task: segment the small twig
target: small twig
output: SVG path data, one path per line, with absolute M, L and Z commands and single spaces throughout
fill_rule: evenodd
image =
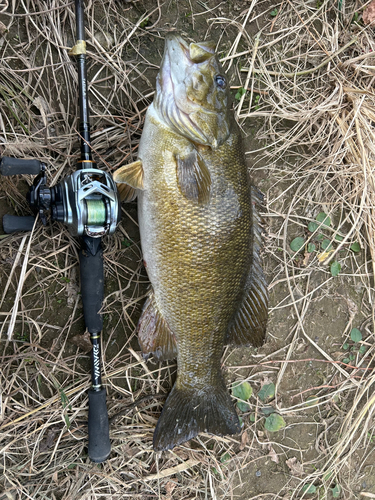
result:
M 9 342 L 12 338 L 15 324 L 18 311 L 19 303 L 25 279 L 26 272 L 30 251 L 31 243 L 33 239 L 35 227 L 38 217 L 35 217 L 34 225 L 29 237 L 29 241 L 27 245 L 23 262 L 16 295 L 13 307 L 13 309 L 7 333 L 7 338 Z M 24 236 L 25 240 L 28 236 Z
M 142 398 L 140 398 L 122 410 L 112 416 L 109 420 L 110 425 L 111 425 L 118 419 L 122 416 L 126 414 L 131 410 L 140 404 L 144 402 L 149 401 L 155 399 L 159 400 L 160 399 L 166 399 L 167 395 L 165 394 L 158 394 L 154 395 L 149 395 Z
M 246 82 L 245 83 L 244 88 L 248 88 L 249 83 L 253 72 L 253 68 L 258 48 L 260 39 L 260 36 L 261 32 L 256 35 L 254 46 L 250 67 L 247 72 Z M 242 107 L 246 95 L 245 93 L 241 96 L 240 101 L 238 107 L 236 111 L 237 118 L 240 116 Z M 254 80 L 253 78 L 251 86 L 250 99 L 250 109 L 251 107 L 252 100 L 253 96 L 253 92 Z
M 290 397 L 292 401 L 299 396 L 300 396 L 307 392 L 319 390 L 325 388 L 330 389 L 330 388 L 334 389 L 337 387 L 338 387 L 346 382 L 346 380 L 343 380 L 340 384 L 332 385 L 323 385 L 309 388 L 296 394 Z
M 286 0 L 283 0 L 281 4 L 280 9 L 278 11 L 276 16 L 272 22 L 271 25 L 269 32 L 271 33 L 273 30 L 274 25 L 276 22 L 283 8 L 284 2 Z

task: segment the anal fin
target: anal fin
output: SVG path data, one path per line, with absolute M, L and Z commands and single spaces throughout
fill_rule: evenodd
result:
M 266 280 L 262 268 L 261 261 L 262 235 L 263 231 L 259 211 L 262 206 L 263 200 L 263 194 L 253 186 L 251 188 L 251 201 L 253 208 L 252 261 L 249 274 L 246 281 L 244 297 L 228 331 L 226 343 L 236 346 L 250 345 L 261 346 L 264 341 L 268 316 L 268 292 Z
M 159 309 L 157 305 L 153 291 L 151 291 L 149 296 L 144 305 L 142 313 L 138 323 L 138 340 L 144 356 L 148 356 L 152 353 L 159 361 L 177 358 L 177 348 L 176 339 Z
M 136 161 L 131 163 L 123 166 L 118 169 L 114 172 L 113 177 L 114 181 L 119 185 L 117 186 L 121 201 L 131 201 L 136 198 L 135 189 L 144 189 L 144 182 L 143 184 L 144 173 L 141 159 Z

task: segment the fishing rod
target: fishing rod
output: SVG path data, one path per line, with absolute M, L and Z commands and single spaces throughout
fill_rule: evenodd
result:
M 91 360 L 91 387 L 88 392 L 89 402 L 88 429 L 88 453 L 91 460 L 98 463 L 104 462 L 109 456 L 111 449 L 106 401 L 106 388 L 102 385 L 101 372 L 101 356 L 100 335 L 103 328 L 103 319 L 100 313 L 104 297 L 103 252 L 101 242 L 103 236 L 114 232 L 120 219 L 120 206 L 115 183 L 109 174 L 95 167 L 91 152 L 88 95 L 86 69 L 86 45 L 84 27 L 84 7 L 83 0 L 75 0 L 77 42 L 69 54 L 76 57 L 78 73 L 80 120 L 79 130 L 80 138 L 80 157 L 77 170 L 55 186 L 47 188 L 47 169 L 45 164 L 37 160 L 30 160 L 2 157 L 0 164 L 0 174 L 6 176 L 24 174 L 37 175 L 27 195 L 28 202 L 35 215 L 39 216 L 45 226 L 47 222 L 45 211 L 50 211 L 52 220 L 65 223 L 71 235 L 80 239 L 81 247 L 79 253 L 81 292 L 85 325 L 90 335 L 92 345 Z M 5 215 L 3 219 L 4 232 L 9 233 L 21 231 L 32 231 L 36 217 L 28 216 L 24 217 Z

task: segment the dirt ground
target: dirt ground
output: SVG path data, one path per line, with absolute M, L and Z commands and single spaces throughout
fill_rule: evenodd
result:
M 149 284 L 140 251 L 136 201 L 122 206 L 122 220 L 114 236 L 104 238 L 105 272 L 104 330 L 102 336 L 104 382 L 107 388 L 112 454 L 105 464 L 91 464 L 87 454 L 87 391 L 90 386 L 90 345 L 84 330 L 77 261 L 78 243 L 62 225 L 49 221 L 45 227 L 38 221 L 32 233 L 5 234 L 0 224 L 0 446 L 1 456 L 0 499 L 166 499 L 249 499 L 334 498 L 375 498 L 375 454 L 373 430 L 373 354 L 374 350 L 373 307 L 373 267 L 365 224 L 353 231 L 342 186 L 355 185 L 354 177 L 338 179 L 333 171 L 322 172 L 324 160 L 305 137 L 321 134 L 317 124 L 291 142 L 289 132 L 304 119 L 290 108 L 282 115 L 283 100 L 253 74 L 242 103 L 238 91 L 246 86 L 246 66 L 260 67 L 262 48 L 270 46 L 278 66 L 270 66 L 269 79 L 284 79 L 271 73 L 298 55 L 291 42 L 285 50 L 282 37 L 300 23 L 298 50 L 309 50 L 309 57 L 299 57 L 302 70 L 317 66 L 335 50 L 326 51 L 328 24 L 337 50 L 372 29 L 361 22 L 365 2 L 334 2 L 325 8 L 324 2 L 183 0 L 167 2 L 96 0 L 87 3 L 88 75 L 93 148 L 98 167 L 111 171 L 136 158 L 144 116 L 152 97 L 166 33 L 176 30 L 188 40 L 214 39 L 231 79 L 231 92 L 243 134 L 247 163 L 254 183 L 265 193 L 267 202 L 263 215 L 267 226 L 263 259 L 271 296 L 266 343 L 260 348 L 224 349 L 223 368 L 229 389 L 233 383 L 248 382 L 252 388 L 247 407 L 238 410 L 244 424 L 241 436 L 225 437 L 203 435 L 169 452 L 153 453 L 152 434 L 165 399 L 141 399 L 147 396 L 168 394 L 176 373 L 175 363 L 144 362 L 134 333 Z M 74 170 L 78 153 L 76 68 L 66 51 L 74 44 L 74 3 L 61 0 L 21 1 L 6 4 L 0 14 L 0 46 L 3 71 L 0 77 L 0 155 L 41 159 L 47 163 L 49 182 L 54 185 Z M 0 178 L 0 214 L 30 215 L 25 196 L 32 177 Z M 341 267 L 337 277 L 321 256 L 327 248 L 322 241 L 352 234 L 336 255 Z M 309 224 L 321 213 L 329 214 L 331 223 L 311 232 Z M 314 73 L 303 84 L 316 87 L 320 96 L 327 84 Z M 284 419 L 278 431 L 268 430 L 270 414 Z M 285 98 L 299 97 L 297 79 L 293 79 Z M 324 49 L 307 49 L 311 31 Z M 296 237 L 304 237 L 305 244 L 296 251 L 289 246 Z M 319 97 L 315 102 L 303 114 L 320 112 Z M 374 75 L 374 57 L 365 63 L 371 79 Z M 356 339 L 353 329 L 359 329 L 362 338 Z M 360 78 L 353 72 L 353 87 Z M 360 48 L 351 58 L 362 56 Z

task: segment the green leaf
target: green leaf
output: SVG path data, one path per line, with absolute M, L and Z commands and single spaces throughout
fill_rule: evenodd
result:
M 256 420 L 256 418 L 255 413 L 251 413 L 249 417 L 249 418 L 251 422 L 255 422 Z
M 348 343 L 344 343 L 342 347 L 343 347 L 344 350 L 348 350 L 349 348 L 349 344 Z
M 337 277 L 341 270 L 341 264 L 336 261 L 335 261 L 331 263 L 330 268 L 331 275 L 335 277 L 336 275 Z
M 221 463 L 225 463 L 229 461 L 231 457 L 232 456 L 228 453 L 226 453 L 221 456 L 220 461 Z
M 322 249 L 327 251 L 331 249 L 332 249 L 332 245 L 330 240 L 328 239 L 324 239 L 321 244 Z
M 361 345 L 359 349 L 359 353 L 362 355 L 364 355 L 366 353 L 367 349 L 368 348 L 364 345 Z
M 275 409 L 271 406 L 266 406 L 262 408 L 261 409 L 261 413 L 266 416 L 270 415 L 270 414 L 274 413 Z
M 351 250 L 355 252 L 360 252 L 361 248 L 359 243 L 358 242 L 354 242 L 350 247 Z
M 125 239 L 121 241 L 122 248 L 123 247 L 130 247 L 131 245 L 131 241 L 126 238 Z
M 358 22 L 359 17 L 359 13 L 357 11 L 356 14 L 355 12 L 351 22 L 352 23 Z
M 286 424 L 283 418 L 279 415 L 275 413 L 273 413 L 265 419 L 265 429 L 270 432 L 276 432 L 285 427 L 287 425 Z
M 313 406 L 317 405 L 319 401 L 317 397 L 313 395 L 307 398 L 305 403 L 307 407 L 308 406 Z
M 316 249 L 316 245 L 312 243 L 308 243 L 307 252 L 310 253 L 314 252 Z
M 260 398 L 263 402 L 264 401 L 271 399 L 275 396 L 275 385 L 272 383 L 268 384 L 265 384 L 261 389 L 258 394 L 259 400 Z
M 311 494 L 315 493 L 317 489 L 315 488 L 317 487 L 312 484 L 305 484 L 302 489 L 303 493 L 310 494 Z
M 351 331 L 350 336 L 351 340 L 356 343 L 361 341 L 362 339 L 362 335 L 360 330 L 356 328 L 353 328 Z
M 317 215 L 316 220 L 321 223 L 322 223 L 327 226 L 330 226 L 331 224 L 331 220 L 329 216 L 323 212 L 321 212 Z
M 249 403 L 242 401 L 237 401 L 237 407 L 238 407 L 240 411 L 245 412 L 249 411 L 250 407 Z
M 304 238 L 302 237 L 295 237 L 290 244 L 290 249 L 291 247 L 292 251 L 297 252 L 299 251 L 304 247 L 305 243 Z
M 334 488 L 331 488 L 332 492 L 333 498 L 339 498 L 341 492 L 341 488 L 339 484 L 336 484 Z
M 148 25 L 150 20 L 149 21 L 149 17 L 146 17 L 140 24 L 139 26 L 142 28 L 144 28 Z
M 66 413 L 64 416 L 64 418 L 65 422 L 68 429 L 69 429 L 71 424 L 70 423 L 69 417 Z
M 346 364 L 350 364 L 350 359 L 349 358 L 345 358 L 341 361 Z
M 328 481 L 331 477 L 333 474 L 333 472 L 331 471 L 327 472 L 323 477 L 324 481 Z
M 249 411 L 250 407 L 249 403 L 245 402 L 251 397 L 253 390 L 251 386 L 248 382 L 243 382 L 242 384 L 238 385 L 233 384 L 232 391 L 233 395 L 241 401 L 237 401 L 237 405 L 240 410 L 240 411 L 245 412 Z
M 319 225 L 315 222 L 311 221 L 312 222 L 309 222 L 308 226 L 308 230 L 313 233 L 314 232 L 318 229 Z
M 316 238 L 318 241 L 322 241 L 324 239 L 324 235 L 320 234 L 316 236 Z
M 270 12 L 270 14 L 272 17 L 276 17 L 278 13 L 278 9 L 276 8 L 274 9 Z
M 253 390 L 251 386 L 248 382 L 244 382 L 238 385 L 237 384 L 237 383 L 233 384 L 232 388 L 232 392 L 235 397 L 243 401 L 244 401 L 248 400 L 251 396 L 253 392 Z
M 240 87 L 235 95 L 235 99 L 239 101 L 240 101 L 241 97 L 246 93 L 246 90 L 242 87 Z
M 63 406 L 63 408 L 66 408 L 68 406 L 69 402 L 69 400 L 65 393 L 61 388 L 60 390 L 60 394 L 61 402 Z
M 341 236 L 337 234 L 335 236 L 335 240 L 338 241 L 343 241 L 344 237 Z

